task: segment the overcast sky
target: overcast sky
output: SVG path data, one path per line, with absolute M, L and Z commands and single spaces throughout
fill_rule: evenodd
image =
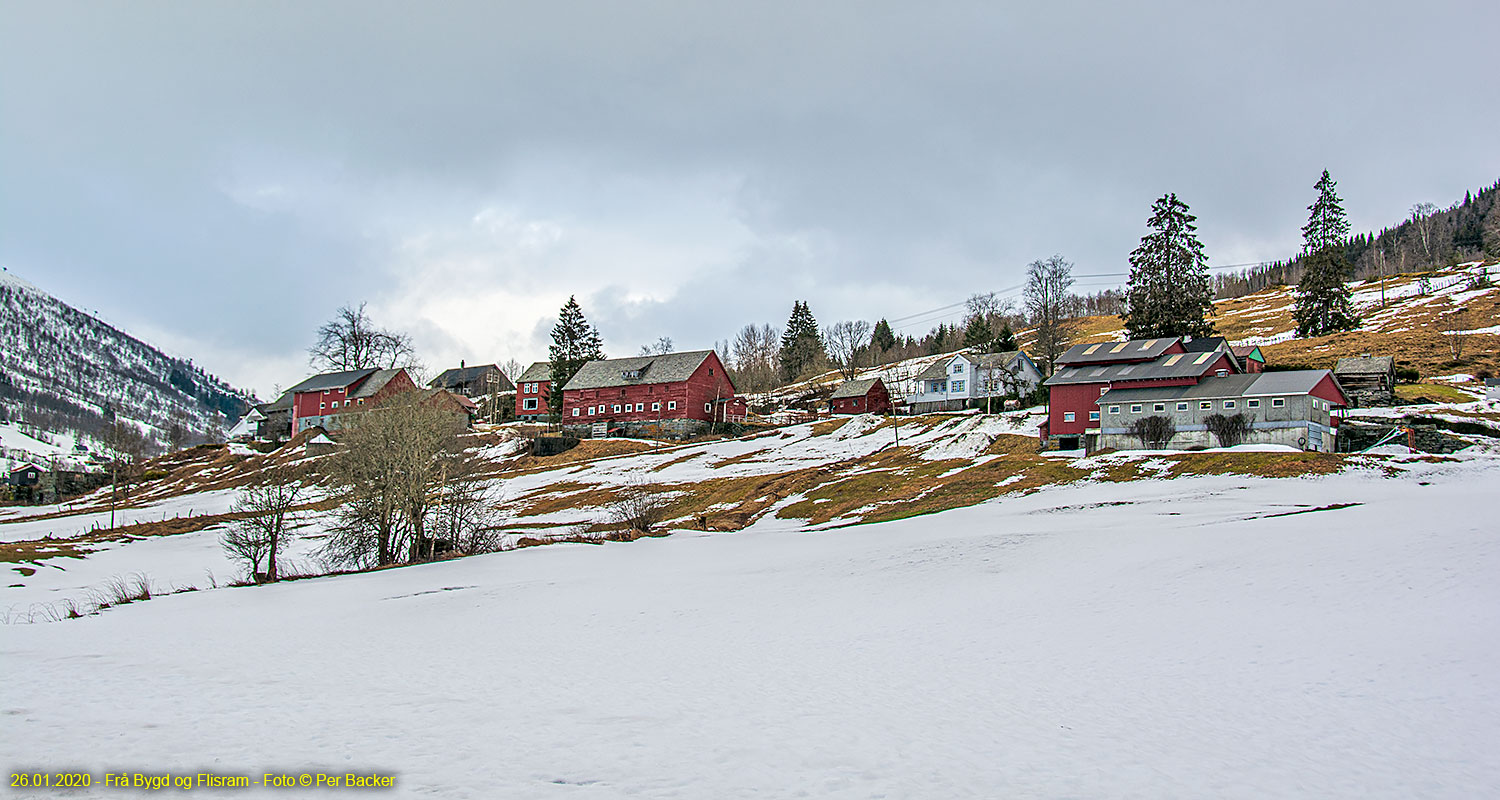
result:
M 1419 200 L 1447 205 L 1500 177 L 1500 104 L 1495 81 L 1500 2 L 1035 3 L 853 2 L 269 2 L 81 2 L 0 0 L 0 263 L 46 290 L 263 396 L 305 377 L 312 332 L 341 305 L 366 301 L 378 323 L 410 332 L 429 366 L 545 358 L 547 333 L 566 297 L 575 293 L 615 356 L 667 335 L 682 349 L 708 347 L 749 322 L 783 324 L 795 299 L 807 299 L 819 321 L 906 317 L 1018 284 L 1027 262 L 1060 252 L 1084 275 L 1123 272 L 1156 197 L 1173 190 L 1193 209 L 1212 265 L 1285 258 L 1295 252 L 1319 171 L 1332 170 L 1356 231 L 1397 222 Z M 946 317 L 930 313 L 907 329 L 917 334 Z M 1096 290 L 1116 278 L 1082 278 L 1079 289 Z

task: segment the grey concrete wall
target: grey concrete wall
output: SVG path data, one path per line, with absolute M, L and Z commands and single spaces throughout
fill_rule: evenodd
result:
M 1334 452 L 1330 410 L 1313 405 L 1315 398 L 1307 395 L 1284 397 L 1284 405 L 1276 407 L 1270 397 L 1248 398 L 1221 398 L 1210 400 L 1210 408 L 1203 408 L 1199 399 L 1133 403 L 1129 401 L 1111 402 L 1107 394 L 1101 397 L 1098 448 L 1137 449 L 1142 447 L 1140 441 L 1129 433 L 1129 426 L 1138 419 L 1153 416 L 1165 416 L 1172 419 L 1177 431 L 1167 449 L 1187 449 L 1197 447 L 1219 447 L 1217 439 L 1208 431 L 1204 420 L 1212 415 L 1232 416 L 1240 412 L 1251 417 L 1254 428 L 1244 443 L 1263 444 L 1281 444 L 1326 452 Z M 1233 399 L 1235 407 L 1227 410 L 1224 406 L 1225 399 Z M 1259 404 L 1254 407 L 1248 406 L 1253 400 Z

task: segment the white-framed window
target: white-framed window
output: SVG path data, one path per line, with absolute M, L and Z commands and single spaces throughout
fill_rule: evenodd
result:
M 334 410 L 340 407 L 340 402 L 335 400 L 336 401 L 332 401 L 331 406 Z
M 1273 408 L 1279 408 L 1284 407 L 1285 403 L 1285 398 L 1272 398 L 1271 404 Z
M 319 406 L 320 410 L 324 410 L 326 407 L 326 403 L 321 401 Z
M 959 392 L 963 392 L 965 388 L 965 380 L 952 380 L 952 391 L 956 393 Z
M 955 363 L 952 368 L 952 374 L 962 374 L 964 370 L 963 362 L 960 361 Z
M 1236 400 L 1223 400 L 1223 408 L 1226 410 L 1231 410 L 1236 408 Z
M 1100 396 L 1102 396 L 1109 391 L 1109 386 L 1104 386 L 1106 387 L 1101 387 L 1099 392 Z
M 657 412 L 661 410 L 661 406 L 660 402 L 653 402 L 651 410 L 654 412 Z
M 668 410 L 676 410 L 677 406 L 677 401 L 671 399 L 667 405 Z
M 596 415 L 596 406 L 589 406 L 587 409 L 587 415 Z
M 538 398 L 524 398 L 522 402 L 522 409 L 528 411 L 537 410 L 538 406 Z
M 1200 410 L 1212 410 L 1212 401 L 1205 400 L 1200 402 L 1199 406 Z
M 613 404 L 612 409 L 612 413 L 621 413 L 621 408 L 620 404 Z
M 1075 412 L 1064 412 L 1064 422 L 1075 422 Z
M 704 413 L 711 413 L 712 409 L 712 403 L 704 403 Z
M 1140 413 L 1142 409 L 1141 404 L 1131 404 L 1130 409 L 1130 413 Z
M 1096 421 L 1100 419 L 1100 415 L 1098 411 L 1094 410 L 1089 412 L 1089 417 L 1090 421 Z
M 640 412 L 644 411 L 644 403 L 635 403 L 635 411 Z
M 1153 406 L 1153 412 L 1165 412 L 1165 403 L 1155 403 Z
M 572 416 L 576 417 L 580 416 L 580 409 L 576 407 L 572 409 Z
M 1187 411 L 1189 408 L 1189 404 L 1186 402 L 1178 402 L 1176 406 L 1176 411 Z
M 1116 405 L 1111 405 L 1107 412 L 1113 415 L 1120 413 L 1120 406 Z
M 364 405 L 366 401 L 362 398 L 361 398 L 357 400 L 358 405 Z
M 1251 409 L 1260 407 L 1260 401 L 1257 399 L 1250 399 L 1246 401 L 1246 407 Z

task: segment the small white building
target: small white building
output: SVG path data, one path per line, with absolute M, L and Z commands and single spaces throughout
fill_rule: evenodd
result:
M 916 392 L 905 398 L 913 414 L 933 411 L 958 410 L 967 407 L 970 401 L 1013 396 L 1023 396 L 1033 391 L 1043 378 L 1035 363 L 1021 350 L 999 353 L 955 353 L 936 362 L 916 376 Z

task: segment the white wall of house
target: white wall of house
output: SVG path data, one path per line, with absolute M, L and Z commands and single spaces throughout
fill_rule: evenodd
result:
M 1000 370 L 983 368 L 965 353 L 957 353 L 944 362 L 945 376 L 942 380 L 929 379 L 918 381 L 917 393 L 907 395 L 906 402 L 911 404 L 969 400 L 1003 396 L 1007 393 L 1007 383 L 992 373 Z M 1034 365 L 1027 358 L 1018 358 L 1013 367 L 1019 369 L 1023 393 L 1031 391 L 1043 378 Z

